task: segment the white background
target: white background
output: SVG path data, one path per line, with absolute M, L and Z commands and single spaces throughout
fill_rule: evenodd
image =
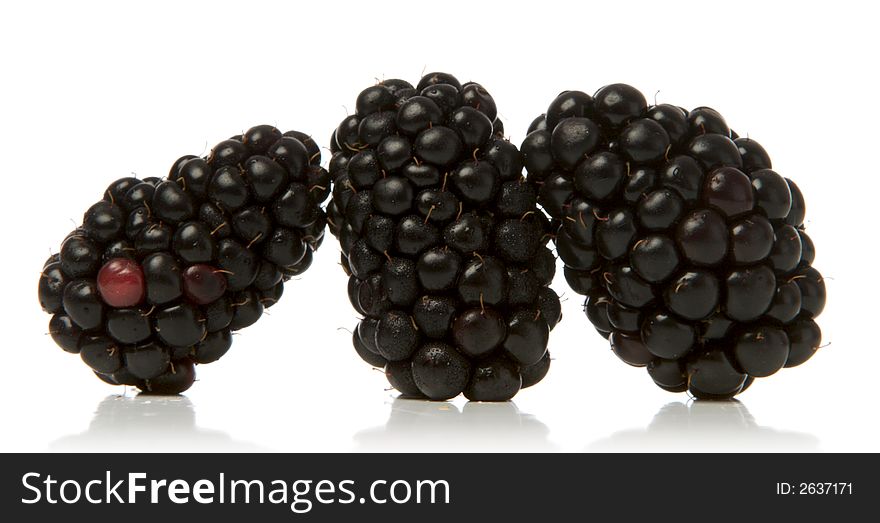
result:
M 0 24 L 0 148 L 3 157 L 0 202 L 3 352 L 0 385 L 0 451 L 118 450 L 440 451 L 561 450 L 880 451 L 878 422 L 877 261 L 878 132 L 880 125 L 876 16 L 865 3 L 678 2 L 665 8 L 656 2 L 490 2 L 370 2 L 151 2 L 135 6 L 119 2 L 17 2 L 6 5 Z M 819 322 L 828 344 L 809 363 L 755 383 L 739 403 L 695 404 L 655 387 L 644 371 L 621 364 L 591 328 L 560 274 L 553 287 L 563 295 L 565 320 L 551 335 L 552 368 L 546 380 L 503 405 L 396 401 L 382 374 L 362 363 L 351 348 L 349 331 L 358 321 L 346 298 L 346 279 L 337 264 L 339 249 L 329 237 L 306 276 L 288 284 L 283 301 L 256 325 L 237 336 L 232 350 L 220 362 L 198 368 L 199 382 L 180 399 L 145 399 L 99 382 L 76 356 L 62 353 L 46 334 L 48 320 L 35 299 L 39 268 L 111 180 L 128 175 L 165 176 L 171 163 L 183 153 L 203 154 L 211 144 L 261 122 L 307 131 L 324 147 L 335 125 L 352 110 L 357 93 L 380 78 L 400 77 L 416 83 L 423 71 L 442 70 L 484 84 L 494 96 L 512 142 L 519 144 L 530 121 L 564 88 L 590 92 L 607 83 L 628 82 L 659 102 L 718 108 L 737 132 L 759 140 L 771 153 L 775 170 L 796 180 L 807 198 L 807 229 L 817 245 L 816 265 L 827 277 L 829 303 Z

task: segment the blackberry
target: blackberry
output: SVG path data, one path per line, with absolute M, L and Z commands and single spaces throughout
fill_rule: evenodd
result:
M 556 249 L 565 266 L 565 278 L 574 291 L 586 296 L 584 311 L 599 334 L 609 339 L 614 353 L 631 366 L 645 366 L 657 386 L 672 392 L 688 391 L 697 398 L 728 399 L 743 391 L 755 379 L 804 362 L 820 347 L 821 333 L 814 320 L 826 304 L 823 277 L 811 266 L 815 251 L 804 229 L 804 199 L 794 182 L 775 173 L 766 150 L 756 141 L 736 136 L 719 112 L 703 106 L 690 111 L 668 104 L 649 106 L 640 91 L 619 83 L 601 88 L 593 97 L 579 91 L 564 91 L 532 125 L 520 148 L 531 185 L 539 186 L 538 202 L 553 219 Z
M 53 339 L 65 352 L 77 353 L 104 382 L 137 386 L 144 392 L 163 394 L 181 393 L 195 382 L 194 364 L 214 362 L 231 347 L 231 332 L 249 326 L 280 298 L 284 281 L 306 270 L 323 238 L 326 216 L 320 205 L 331 192 L 329 173 L 319 165 L 321 156 L 316 144 L 306 135 L 296 132 L 282 133 L 272 126 L 262 125 L 216 145 L 207 157 L 183 156 L 174 163 L 167 178 L 122 178 L 109 185 L 102 199 L 86 211 L 82 226 L 66 237 L 58 254 L 51 257 L 42 269 L 38 291 L 41 307 L 52 316 L 49 327 Z
M 330 171 L 335 187 L 327 210 L 329 227 L 342 246 L 342 265 L 349 276 L 348 294 L 354 308 L 363 316 L 354 334 L 354 349 L 370 366 L 383 367 L 391 385 L 406 396 L 445 400 L 463 393 L 469 400 L 504 401 L 544 378 L 550 365 L 547 350 L 549 332 L 560 319 L 559 298 L 548 286 L 555 270 L 553 254 L 547 247 L 549 222 L 537 206 L 537 191 L 522 175 L 522 158 L 517 148 L 504 138 L 493 98 L 479 83 L 462 83 L 447 73 L 430 73 L 415 86 L 401 80 L 388 80 L 363 90 L 356 100 L 357 113 L 343 120 L 332 137 Z

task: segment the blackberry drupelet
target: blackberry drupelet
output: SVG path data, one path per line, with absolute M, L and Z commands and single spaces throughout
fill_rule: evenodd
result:
M 174 163 L 167 178 L 123 178 L 112 183 L 99 201 L 84 214 L 83 224 L 64 240 L 59 253 L 49 258 L 42 271 L 38 290 L 40 305 L 51 316 L 49 333 L 66 352 L 77 353 L 105 383 L 134 385 L 147 393 L 174 394 L 188 389 L 195 380 L 194 365 L 214 362 L 230 350 L 232 332 L 250 326 L 281 297 L 284 281 L 307 270 L 314 252 L 322 242 L 327 217 L 320 206 L 330 193 L 330 174 L 320 166 L 320 150 L 308 136 L 297 132 L 282 133 L 272 126 L 262 125 L 216 145 L 207 157 L 183 156 Z
M 769 155 L 757 141 L 737 136 L 717 111 L 702 106 L 689 112 L 669 104 L 648 106 L 643 95 L 631 86 L 616 83 L 599 89 L 592 97 L 580 91 L 563 91 L 532 125 L 520 149 L 530 182 L 540 187 L 538 201 L 553 219 L 557 251 L 565 266 L 565 278 L 574 291 L 586 296 L 585 313 L 598 332 L 609 340 L 616 355 L 632 366 L 645 366 L 656 385 L 673 392 L 688 391 L 697 398 L 728 399 L 745 389 L 753 380 L 805 362 L 820 347 L 821 333 L 815 321 L 825 305 L 825 286 L 821 275 L 812 266 L 813 246 L 804 229 L 804 200 L 796 184 L 773 171 Z
M 547 248 L 549 222 L 537 206 L 536 188 L 523 179 L 521 154 L 503 135 L 494 100 L 479 83 L 462 83 L 447 73 L 431 73 L 422 78 L 416 87 L 402 80 L 386 80 L 361 92 L 356 101 L 357 113 L 342 120 L 331 140 L 333 196 L 327 210 L 329 227 L 342 246 L 342 265 L 349 277 L 349 300 L 363 317 L 352 338 L 356 351 L 370 366 L 383 367 L 390 384 L 404 395 L 442 401 L 463 393 L 469 400 L 504 401 L 544 378 L 550 363 L 547 347 L 549 332 L 560 319 L 559 297 L 548 287 L 555 270 L 553 253 Z

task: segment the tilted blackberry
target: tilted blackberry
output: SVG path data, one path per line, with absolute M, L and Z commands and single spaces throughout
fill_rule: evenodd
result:
M 332 138 L 330 172 L 334 180 L 333 198 L 328 205 L 328 223 L 342 246 L 342 265 L 349 276 L 349 295 L 352 305 L 363 316 L 352 338 L 355 349 L 368 364 L 384 368 L 391 385 L 405 395 L 443 401 L 462 393 L 471 400 L 504 401 L 541 380 L 549 369 L 548 335 L 560 318 L 559 298 L 548 286 L 555 272 L 554 257 L 546 246 L 548 221 L 536 205 L 536 190 L 523 179 L 521 157 L 516 147 L 499 136 L 501 130 L 494 101 L 480 84 L 464 83 L 443 72 L 424 76 L 416 87 L 402 80 L 386 80 L 359 93 L 355 114 L 343 119 Z
M 168 178 L 122 178 L 109 185 L 102 199 L 86 210 L 82 225 L 65 238 L 59 253 L 49 258 L 42 271 L 38 291 L 40 304 L 52 317 L 49 328 L 52 338 L 65 351 L 78 354 L 104 382 L 135 386 L 147 392 L 175 394 L 188 389 L 194 381 L 194 365 L 215 362 L 231 348 L 231 332 L 250 326 L 281 297 L 284 280 L 306 271 L 322 239 L 327 217 L 319 205 L 330 193 L 329 173 L 320 166 L 320 151 L 310 137 L 296 131 L 283 134 L 272 126 L 262 125 L 216 145 L 207 157 L 183 156 L 174 163 Z
M 642 93 L 627 85 L 615 84 L 600 88 L 592 97 L 580 91 L 564 91 L 550 105 L 546 113 L 535 119 L 520 149 L 531 182 L 539 186 L 539 202 L 554 220 L 556 250 L 565 264 L 565 278 L 573 290 L 586 296 L 585 314 L 603 337 L 609 337 L 613 351 L 629 365 L 645 366 L 656 385 L 673 392 L 688 391 L 697 398 L 727 399 L 746 389 L 753 380 L 805 362 L 820 346 L 821 333 L 814 320 L 826 304 L 823 276 L 811 266 L 815 252 L 803 225 L 805 204 L 797 185 L 773 171 L 769 155 L 757 141 L 736 136 L 719 113 L 705 106 L 689 111 L 667 104 L 648 106 Z

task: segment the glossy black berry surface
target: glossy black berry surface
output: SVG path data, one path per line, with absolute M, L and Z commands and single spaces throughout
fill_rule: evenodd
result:
M 549 332 L 560 319 L 559 298 L 547 287 L 554 273 L 553 256 L 547 247 L 549 222 L 537 206 L 537 190 L 522 175 L 522 155 L 503 135 L 493 98 L 479 83 L 462 83 L 447 73 L 427 74 L 415 88 L 401 80 L 386 81 L 366 89 L 357 97 L 357 113 L 343 120 L 333 137 L 337 147 L 329 168 L 335 187 L 327 212 L 330 229 L 341 243 L 343 267 L 349 276 L 349 298 L 362 317 L 353 339 L 355 350 L 370 366 L 383 367 L 391 385 L 406 396 L 445 400 L 462 394 L 473 401 L 504 401 L 546 376 L 550 360 L 547 351 Z M 573 124 L 556 136 L 555 147 L 568 157 L 577 157 L 580 138 L 598 135 L 595 127 Z M 579 102 L 576 97 L 559 108 L 561 115 Z
M 767 151 L 756 141 L 735 136 L 719 112 L 703 106 L 689 112 L 669 104 L 648 106 L 643 95 L 631 86 L 616 84 L 601 88 L 593 97 L 579 91 L 563 91 L 531 126 L 521 148 L 530 184 L 539 187 L 538 202 L 553 220 L 556 249 L 564 264 L 566 279 L 574 291 L 586 296 L 585 313 L 600 335 L 609 339 L 614 353 L 631 366 L 645 366 L 657 386 L 672 392 L 688 391 L 697 398 L 728 399 L 745 389 L 755 379 L 804 362 L 820 347 L 821 333 L 814 320 L 824 308 L 826 293 L 823 277 L 812 267 L 814 248 L 804 229 L 805 203 L 795 183 L 774 171 Z
M 254 324 L 281 296 L 284 281 L 305 271 L 322 240 L 327 217 L 320 206 L 332 190 L 329 173 L 320 166 L 320 150 L 306 134 L 295 132 L 283 133 L 271 126 L 261 124 L 234 138 L 218 143 L 207 157 L 185 156 L 175 161 L 167 178 L 122 178 L 109 185 L 102 199 L 86 211 L 82 225 L 63 241 L 59 254 L 50 258 L 42 270 L 37 292 L 42 309 L 53 316 L 48 327 L 53 340 L 65 351 L 78 354 L 106 383 L 132 385 L 148 393 L 169 394 L 184 392 L 195 380 L 194 364 L 215 362 L 231 348 L 231 332 Z

